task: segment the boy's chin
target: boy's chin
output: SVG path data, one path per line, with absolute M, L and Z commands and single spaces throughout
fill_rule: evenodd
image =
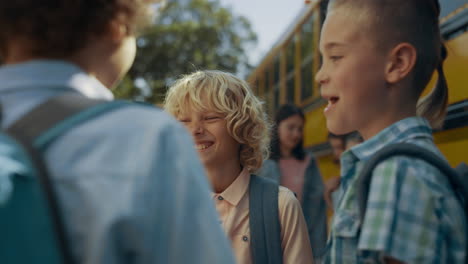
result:
M 199 155 L 201 156 L 199 156 L 202 163 L 205 167 L 212 167 L 218 165 L 219 165 L 219 163 L 215 158 L 208 156 L 204 155 L 206 156 Z
M 343 135 L 354 131 L 353 128 L 348 127 L 343 125 L 343 122 L 327 119 L 327 127 L 328 131 L 336 135 Z

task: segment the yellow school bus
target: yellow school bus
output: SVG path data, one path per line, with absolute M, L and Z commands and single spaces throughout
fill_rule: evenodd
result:
M 320 96 L 319 86 L 314 82 L 314 77 L 321 63 L 318 45 L 321 26 L 323 22 L 326 8 L 326 1 L 316 0 L 306 4 L 289 28 L 277 42 L 248 77 L 248 81 L 252 86 L 255 93 L 265 100 L 268 113 L 273 117 L 278 107 L 284 103 L 293 103 L 301 107 L 305 111 L 306 121 L 304 135 L 304 142 L 306 149 L 315 155 L 324 178 L 339 175 L 339 171 L 337 167 L 332 161 L 331 149 L 327 141 L 327 131 L 323 110 L 327 103 Z M 444 67 L 449 88 L 449 107 L 443 129 L 434 132 L 435 142 L 448 159 L 452 167 L 461 162 L 468 162 L 468 3 L 464 0 L 442 0 L 440 22 L 441 32 L 445 40 L 449 55 Z M 428 85 L 432 87 L 434 82 Z

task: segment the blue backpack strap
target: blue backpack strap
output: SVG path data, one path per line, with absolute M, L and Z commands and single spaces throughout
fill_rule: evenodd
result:
M 281 264 L 283 260 L 281 244 L 281 226 L 279 220 L 278 197 L 278 184 L 267 178 L 254 175 L 251 175 L 249 187 L 249 222 L 251 238 L 251 246 L 253 261 L 254 264 Z
M 465 214 L 468 218 L 468 190 L 467 183 L 468 179 L 463 179 L 454 169 L 450 167 L 448 163 L 434 153 L 417 145 L 408 143 L 399 143 L 386 146 L 376 153 L 366 162 L 358 179 L 358 189 L 357 194 L 358 198 L 360 217 L 362 223 L 364 221 L 370 185 L 373 171 L 378 164 L 394 156 L 406 156 L 422 160 L 437 168 L 440 172 L 446 176 L 457 197 L 460 201 L 464 209 Z
M 36 171 L 30 159 L 23 146 L 2 131 L 0 141 L 1 146 L 0 155 L 1 172 L 0 177 L 8 177 L 3 179 L 3 184 L 6 183 L 9 188 L 7 195 L 0 204 L 0 249 L 1 263 L 13 263 L 18 264 L 41 263 L 55 264 L 64 263 L 64 259 L 60 251 L 57 247 L 58 243 L 54 231 L 47 203 L 42 189 L 39 183 Z
M 30 212 L 32 217 L 48 212 L 50 218 L 46 216 L 39 217 L 43 221 L 39 225 L 43 228 L 48 228 L 47 218 L 51 221 L 53 225 L 50 231 L 54 232 L 55 236 L 55 240 L 51 237 L 47 242 L 56 241 L 56 249 L 46 247 L 47 252 L 46 259 L 53 259 L 56 264 L 60 259 L 62 263 L 74 263 L 71 253 L 71 249 L 67 239 L 62 218 L 55 193 L 48 172 L 47 167 L 42 158 L 42 153 L 50 144 L 55 139 L 74 127 L 85 121 L 104 113 L 125 105 L 131 105 L 123 101 L 117 101 L 109 102 L 87 98 L 80 94 L 76 93 L 66 93 L 51 99 L 35 108 L 33 110 L 7 129 L 7 133 L 12 137 L 25 149 L 33 163 L 40 183 L 40 187 L 36 186 L 33 182 L 20 182 L 19 184 L 24 187 L 20 192 L 15 192 L 16 196 L 15 202 L 16 206 L 15 210 L 20 214 L 23 213 L 18 211 L 20 204 L 27 205 L 33 199 L 41 199 L 42 196 L 46 200 L 45 204 L 38 203 L 39 208 L 35 208 Z

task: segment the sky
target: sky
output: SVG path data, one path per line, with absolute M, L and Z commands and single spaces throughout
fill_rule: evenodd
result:
M 241 15 L 247 17 L 251 23 L 252 28 L 255 33 L 257 33 L 258 39 L 257 46 L 249 52 L 250 58 L 250 63 L 257 65 L 265 54 L 280 37 L 299 13 L 299 12 L 304 6 L 304 0 L 220 0 L 223 6 L 230 7 L 236 15 Z

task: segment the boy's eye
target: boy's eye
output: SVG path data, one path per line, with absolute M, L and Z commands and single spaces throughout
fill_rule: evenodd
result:
M 330 56 L 330 60 L 334 62 L 335 62 L 341 59 L 343 56 Z
M 204 118 L 206 119 L 204 120 L 217 120 L 221 118 L 218 116 L 208 116 Z
M 184 118 L 179 118 L 179 120 L 178 118 L 179 122 L 186 123 L 190 122 L 190 119 Z

